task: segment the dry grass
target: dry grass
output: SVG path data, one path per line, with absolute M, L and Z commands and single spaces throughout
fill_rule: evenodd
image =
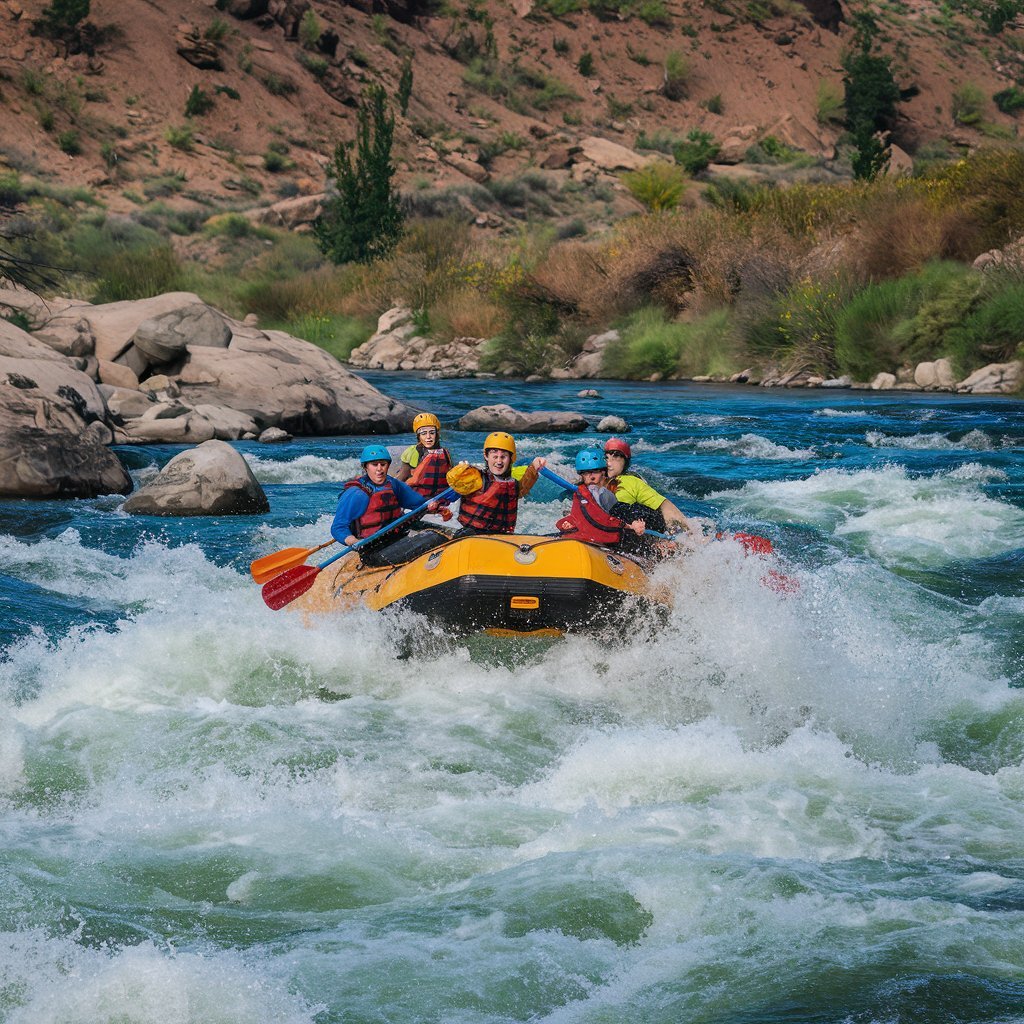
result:
M 431 333 L 440 340 L 446 341 L 460 337 L 491 338 L 499 334 L 506 324 L 508 316 L 506 309 L 471 285 L 466 285 L 449 292 L 440 298 L 430 310 Z

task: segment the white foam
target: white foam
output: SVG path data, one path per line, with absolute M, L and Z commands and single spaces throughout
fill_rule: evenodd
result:
M 715 451 L 724 451 L 736 456 L 767 461 L 806 461 L 819 457 L 816 449 L 794 449 L 776 443 L 760 435 L 747 433 L 737 438 L 715 438 L 698 441 L 697 446 L 700 450 Z
M 1006 478 L 1004 472 L 971 462 L 953 470 L 912 477 L 904 467 L 893 465 L 864 470 L 825 469 L 796 481 L 751 481 L 738 490 L 718 492 L 709 496 L 742 514 L 764 518 L 813 524 L 853 542 L 889 566 L 936 566 L 960 559 L 990 557 L 1017 548 L 1024 523 L 1024 510 L 984 494 L 982 484 Z
M 320 1008 L 287 991 L 285 984 L 275 981 L 264 963 L 253 970 L 237 952 L 214 951 L 204 954 L 159 949 L 151 941 L 123 948 L 91 949 L 67 939 L 48 937 L 38 930 L 0 935 L 0 987 L 5 993 L 5 1006 L 11 1007 L 6 1024 L 104 1024 L 114 1020 L 145 1024 L 251 1024 L 255 1021 L 274 1021 L 283 1024 L 313 1024 Z
M 265 459 L 247 452 L 244 457 L 260 484 L 305 484 L 326 482 L 342 484 L 359 473 L 361 467 L 356 457 L 334 458 L 312 455 L 301 455 L 288 461 Z
M 854 410 L 827 408 L 823 408 L 814 411 L 813 415 L 817 417 L 832 418 L 865 418 L 869 416 L 869 412 L 865 410 Z
M 964 449 L 968 450 L 989 451 L 995 448 L 991 439 L 984 431 L 973 429 L 957 440 L 944 434 L 936 433 L 924 433 L 907 436 L 892 435 L 879 431 L 868 431 L 864 437 L 868 445 L 875 448 L 888 448 L 910 450 L 929 450 L 944 451 Z

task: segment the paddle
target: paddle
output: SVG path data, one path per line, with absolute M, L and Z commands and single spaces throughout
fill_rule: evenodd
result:
M 332 539 L 318 546 L 306 549 L 295 547 L 287 548 L 262 557 L 253 561 L 250 566 L 251 575 L 256 583 L 263 584 L 289 569 L 302 564 L 312 555 L 336 542 Z
M 321 570 L 350 552 L 361 549 L 371 542 L 413 518 L 426 512 L 428 505 L 435 501 L 447 500 L 456 496 L 454 488 L 449 488 L 418 507 L 406 513 L 371 535 L 347 546 L 318 566 L 301 565 L 288 569 L 265 584 L 262 589 L 262 595 L 265 602 L 272 610 L 278 610 L 295 600 L 311 588 Z

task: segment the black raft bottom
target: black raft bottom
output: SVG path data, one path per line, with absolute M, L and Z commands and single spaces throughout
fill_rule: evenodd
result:
M 440 584 L 402 599 L 396 606 L 415 611 L 454 630 L 470 632 L 485 629 L 504 629 L 518 631 L 553 629 L 575 632 L 600 629 L 634 620 L 639 615 L 665 612 L 662 607 L 635 595 L 604 586 L 591 580 L 568 580 L 560 578 L 539 578 L 521 579 L 473 574 Z

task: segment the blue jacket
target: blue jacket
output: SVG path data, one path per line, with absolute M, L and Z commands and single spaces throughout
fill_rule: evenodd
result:
M 344 544 L 345 538 L 352 535 L 352 523 L 366 512 L 369 504 L 369 496 L 359 487 L 346 487 L 341 493 L 331 530 L 332 536 L 340 543 Z M 359 478 L 375 492 L 390 487 L 394 492 L 400 506 L 404 509 L 411 510 L 424 504 L 425 498 L 406 484 L 389 475 L 379 487 L 374 485 L 364 476 Z

